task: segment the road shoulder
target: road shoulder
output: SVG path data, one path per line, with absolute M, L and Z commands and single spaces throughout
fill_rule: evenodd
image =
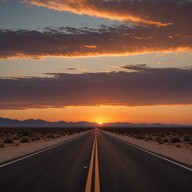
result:
M 174 146 L 163 144 L 158 144 L 152 141 L 146 141 L 133 138 L 128 136 L 118 135 L 114 133 L 110 133 L 106 131 L 104 131 L 105 133 L 109 135 L 117 138 L 121 140 L 132 144 L 142 148 L 148 150 L 152 152 L 163 156 L 176 161 L 187 165 L 192 166 L 192 150 L 183 148 L 177 148 Z
M 51 140 L 47 141 L 42 141 L 26 143 L 23 143 L 18 146 L 12 145 L 4 148 L 0 148 L 0 162 L 1 164 L 5 162 L 13 160 L 36 152 L 50 147 L 70 140 L 85 134 L 89 131 L 85 131 L 87 132 L 77 133 L 76 133 L 72 135 L 65 136 Z

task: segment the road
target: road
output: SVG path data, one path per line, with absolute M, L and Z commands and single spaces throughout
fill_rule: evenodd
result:
M 113 138 L 97 128 L 96 129 L 76 139 L 66 142 L 61 145 L 40 153 L 5 166 L 0 165 L 0 192 L 88 192 L 92 191 L 103 192 L 187 192 L 192 190 L 192 171 L 172 163 L 122 142 Z

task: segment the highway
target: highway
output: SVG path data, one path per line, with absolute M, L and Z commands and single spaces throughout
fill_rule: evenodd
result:
M 100 192 L 187 192 L 192 190 L 192 170 L 182 167 L 139 149 L 126 143 L 120 141 L 112 137 L 97 128 L 77 138 L 64 143 L 60 145 L 33 155 L 26 158 L 5 164 L 0 165 L 0 192 L 94 192 L 92 191 Z

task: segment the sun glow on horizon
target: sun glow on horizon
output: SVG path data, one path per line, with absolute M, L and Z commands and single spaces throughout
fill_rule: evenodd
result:
M 191 115 L 192 105 L 160 105 L 156 106 L 140 106 L 135 107 L 119 106 L 82 106 L 76 107 L 78 106 L 73 106 L 62 108 L 51 108 L 43 109 L 45 108 L 38 109 L 16 110 L 0 110 L 0 117 L 16 119 L 22 120 L 31 119 L 41 119 L 53 122 L 58 121 L 71 121 L 75 122 L 80 121 L 85 121 L 94 122 L 100 126 L 106 123 L 111 122 L 119 122 L 142 123 L 163 123 L 192 124 Z

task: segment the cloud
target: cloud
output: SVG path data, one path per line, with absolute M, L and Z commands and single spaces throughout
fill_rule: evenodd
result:
M 72 71 L 76 70 L 77 69 L 69 67 L 65 69 Z
M 147 64 L 134 64 L 134 65 L 120 66 L 120 68 L 128 70 L 139 71 L 145 71 L 151 69 L 149 70 L 154 70 L 154 68 L 151 68 L 147 67 Z M 160 70 L 159 67 L 158 70 Z
M 39 77 L 10 79 L 0 79 L 0 88 L 1 92 L 0 97 L 0 109 L 14 109 L 37 108 L 62 107 L 69 106 L 86 106 L 109 105 L 141 106 L 149 105 L 172 104 L 192 104 L 192 91 L 191 87 L 192 77 L 192 69 L 164 68 L 151 68 L 144 66 L 127 66 L 125 67 L 136 71 L 131 72 L 127 71 L 128 72 L 93 73 L 75 74 L 51 74 L 55 77 L 51 77 L 41 78 Z
M 151 27 L 147 27 L 139 26 L 131 28 L 129 26 L 123 25 L 109 27 L 103 25 L 96 29 L 86 28 L 74 28 L 70 27 L 52 28 L 46 28 L 43 32 L 32 30 L 6 30 L 0 29 L 0 58 L 23 57 L 27 57 L 36 59 L 40 59 L 44 57 L 80 57 L 91 56 L 114 55 L 124 55 L 154 52 L 185 51 L 192 51 L 192 38 L 191 31 L 180 28 L 176 30 L 173 26 L 165 27 L 167 28 Z M 169 38 L 171 34 L 172 38 Z
M 120 21 L 130 21 L 137 24 L 143 24 L 161 26 L 166 26 L 180 22 L 183 22 L 183 20 L 188 20 L 188 25 L 191 17 L 192 4 L 191 0 L 135 0 L 77 0 L 33 0 L 23 0 L 23 2 L 37 6 L 41 7 L 45 7 L 51 9 L 59 11 L 65 11 L 81 15 L 86 15 L 93 16 L 115 20 Z

